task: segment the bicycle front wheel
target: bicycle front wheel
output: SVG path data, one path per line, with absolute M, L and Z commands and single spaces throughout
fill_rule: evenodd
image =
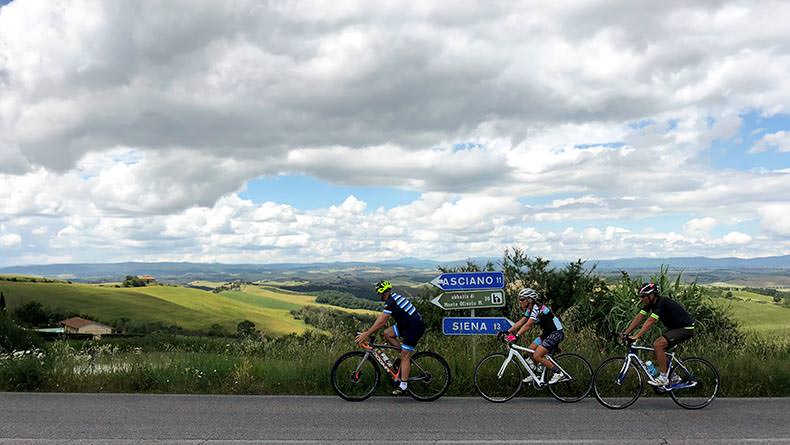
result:
M 411 364 L 408 382 L 408 389 L 412 397 L 419 401 L 434 401 L 443 395 L 449 387 L 450 381 L 450 370 L 449 366 L 443 357 L 433 352 L 417 352 L 411 358 Z
M 474 374 L 474 383 L 477 390 L 483 398 L 489 401 L 497 403 L 505 402 L 511 399 L 520 391 L 522 384 L 523 374 L 520 366 L 512 359 L 503 370 L 504 363 L 509 354 L 498 352 L 489 355 L 480 360 L 475 369 Z
M 570 353 L 565 353 L 553 358 L 564 374 L 561 380 L 554 384 L 549 385 L 549 390 L 553 397 L 559 401 L 568 403 L 580 401 L 586 397 L 591 389 L 593 371 L 591 366 L 588 361 L 578 354 Z
M 696 357 L 682 359 L 682 366 L 678 364 L 672 368 L 669 374 L 671 385 L 670 395 L 677 404 L 686 409 L 699 409 L 708 406 L 716 396 L 720 385 L 720 379 L 718 371 L 711 363 L 704 359 Z
M 604 406 L 611 409 L 623 409 L 634 403 L 640 396 L 644 386 L 643 379 L 636 365 L 632 362 L 626 367 L 626 360 L 622 357 L 612 357 L 603 362 L 597 369 L 593 376 L 593 388 L 596 399 Z
M 366 358 L 366 353 L 362 351 L 352 351 L 345 354 L 338 359 L 333 366 L 331 373 L 331 380 L 332 386 L 336 393 L 342 398 L 349 401 L 361 401 L 366 399 L 374 393 L 380 381 L 380 371 L 378 366 L 369 354 Z

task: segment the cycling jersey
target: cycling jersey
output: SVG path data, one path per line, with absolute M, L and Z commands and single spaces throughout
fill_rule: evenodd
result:
M 563 328 L 560 320 L 547 305 L 543 305 L 539 308 L 534 304 L 532 309 L 529 313 L 525 313 L 526 316 L 536 321 L 542 329 L 542 332 L 540 336 L 541 339 L 545 339 L 550 334 L 555 331 L 564 329 Z
M 385 303 L 383 312 L 392 316 L 395 321 L 401 328 L 422 321 L 420 314 L 408 299 L 396 293 L 392 293 Z
M 639 313 L 646 316 L 649 312 L 651 317 L 662 322 L 668 330 L 672 330 L 681 328 L 690 329 L 694 329 L 695 321 L 685 309 L 677 302 L 671 299 L 663 297 L 657 297 L 653 303 L 644 306 Z
M 396 293 L 392 293 L 385 303 L 383 312 L 392 316 L 396 323 L 393 327 L 395 335 L 403 339 L 402 348 L 409 351 L 413 351 L 425 331 L 425 326 L 419 313 L 409 300 L 402 296 Z

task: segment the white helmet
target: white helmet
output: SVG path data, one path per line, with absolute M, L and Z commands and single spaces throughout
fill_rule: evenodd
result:
M 518 295 L 519 300 L 529 299 L 533 300 L 536 304 L 543 304 L 543 299 L 538 292 L 531 288 L 523 288 Z

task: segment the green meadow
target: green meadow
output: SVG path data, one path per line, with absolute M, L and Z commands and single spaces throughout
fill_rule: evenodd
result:
M 137 322 L 157 322 L 169 325 L 177 325 L 187 330 L 204 331 L 217 324 L 233 332 L 240 321 L 247 320 L 254 322 L 259 329 L 272 335 L 299 334 L 309 329 L 307 325 L 291 316 L 290 312 L 308 304 L 315 304 L 315 296 L 278 292 L 270 287 L 265 289 L 254 286 L 243 286 L 241 291 L 232 291 L 217 293 L 179 286 L 152 286 L 133 288 L 121 288 L 61 282 L 52 283 L 0 281 L 0 290 L 5 295 L 9 311 L 30 301 L 37 301 L 46 307 L 63 309 L 88 315 L 106 323 L 125 318 Z
M 745 332 L 750 333 L 764 337 L 790 342 L 790 307 L 758 299 L 750 301 L 745 301 L 721 299 L 714 299 L 715 303 L 730 308 L 734 318 L 739 324 L 740 329 Z M 770 298 L 764 296 L 759 297 Z

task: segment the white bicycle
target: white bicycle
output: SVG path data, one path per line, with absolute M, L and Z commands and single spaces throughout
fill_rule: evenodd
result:
M 585 398 L 591 390 L 593 371 L 588 361 L 580 355 L 573 353 L 563 353 L 553 357 L 547 353 L 546 357 L 563 373 L 562 378 L 555 383 L 549 384 L 547 370 L 541 365 L 536 373 L 521 354 L 526 353 L 531 356 L 535 351 L 526 347 L 519 346 L 513 343 L 508 343 L 508 353 L 496 352 L 488 355 L 479 361 L 474 371 L 474 383 L 477 390 L 484 399 L 499 403 L 508 401 L 517 395 L 525 382 L 525 371 L 531 378 L 532 386 L 536 389 L 543 389 L 547 388 L 553 397 L 562 402 L 576 402 Z

